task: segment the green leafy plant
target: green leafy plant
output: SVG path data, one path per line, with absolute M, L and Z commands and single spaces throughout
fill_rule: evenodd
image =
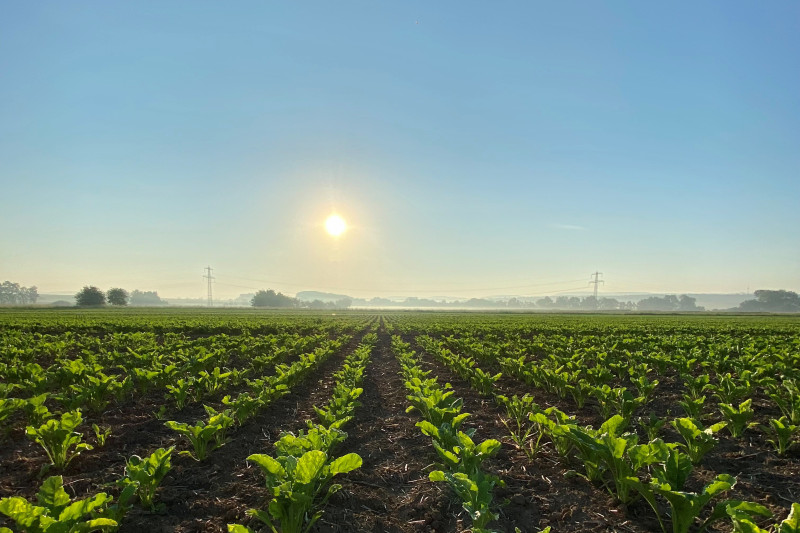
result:
M 667 449 L 663 442 L 659 440 L 643 445 L 638 444 L 638 436 L 634 433 L 622 433 L 626 423 L 620 414 L 609 418 L 597 431 L 589 427 L 582 428 L 575 425 L 566 425 L 566 437 L 572 440 L 586 468 L 587 476 L 592 481 L 602 480 L 606 472 L 612 480 L 608 486 L 610 491 L 624 504 L 630 503 L 633 499 L 627 478 L 634 475 L 643 467 L 666 459 Z
M 51 476 L 44 481 L 37 495 L 37 506 L 20 497 L 11 497 L 0 500 L 0 512 L 12 519 L 21 530 L 30 533 L 86 533 L 98 531 L 113 531 L 119 526 L 117 521 L 101 516 L 112 499 L 104 492 L 82 500 L 71 501 L 63 486 L 63 478 L 59 476 Z M 8 528 L 0 528 L 0 533 L 5 532 L 12 533 Z
M 660 418 L 651 412 L 647 418 L 643 417 L 638 417 L 637 421 L 640 428 L 644 430 L 647 436 L 648 441 L 652 441 L 656 439 L 663 428 L 666 424 L 667 420 L 666 418 Z
M 87 374 L 83 376 L 80 383 L 70 385 L 71 392 L 60 396 L 60 400 L 70 408 L 85 406 L 90 410 L 94 412 L 100 412 L 106 407 L 111 399 L 120 395 L 124 387 L 124 383 L 119 381 L 116 376 L 109 376 L 100 371 L 91 374 Z
M 113 520 L 119 524 L 121 524 L 128 511 L 132 508 L 135 501 L 138 484 L 136 483 L 130 483 L 121 490 L 116 502 L 111 503 L 103 514 L 104 517 Z
M 462 506 L 469 515 L 472 521 L 472 531 L 476 533 L 485 532 L 487 525 L 499 516 L 489 509 L 492 502 L 492 489 L 499 480 L 496 476 L 480 471 L 471 477 L 463 472 L 453 472 L 437 470 L 429 473 L 429 480 L 436 482 L 445 481 L 462 501 Z
M 636 489 L 651 506 L 655 512 L 663 530 L 667 531 L 659 513 L 655 496 L 658 495 L 666 499 L 670 506 L 671 510 L 672 533 L 687 533 L 701 512 L 714 497 L 728 490 L 734 486 L 736 481 L 733 477 L 727 474 L 720 474 L 714 480 L 704 487 L 701 493 L 686 492 L 672 488 L 670 484 L 655 480 L 645 484 L 635 477 L 629 477 L 628 482 L 632 488 Z M 709 520 L 704 525 L 708 525 Z
M 631 488 L 637 490 L 654 510 L 663 531 L 667 531 L 657 506 L 656 495 L 665 498 L 671 507 L 670 515 L 673 533 L 687 533 L 707 504 L 716 496 L 732 488 L 736 482 L 735 478 L 726 474 L 720 474 L 699 493 L 687 492 L 684 487 L 692 471 L 692 462 L 689 456 L 681 452 L 679 445 L 660 443 L 660 460 L 651 466 L 652 477 L 649 484 L 634 476 L 627 477 L 627 481 Z M 769 510 L 758 504 L 736 500 L 726 500 L 716 505 L 710 515 L 702 524 L 698 530 L 703 531 L 710 524 L 726 516 L 726 509 L 733 508 L 740 514 L 770 516 Z
M 621 415 L 626 424 L 630 421 L 633 414 L 637 408 L 645 403 L 645 397 L 635 397 L 624 387 L 616 388 L 612 388 L 605 384 L 600 387 L 595 387 L 594 394 L 599 404 L 601 416 L 606 419 L 615 414 Z
M 28 419 L 28 425 L 34 426 L 38 426 L 44 423 L 44 421 L 52 417 L 53 415 L 46 406 L 45 403 L 49 397 L 49 393 L 43 393 L 36 396 L 29 398 L 22 407 L 25 412 Z
M 351 453 L 330 461 L 327 454 L 320 450 L 309 450 L 298 457 L 291 455 L 280 455 L 275 458 L 262 454 L 251 455 L 247 459 L 260 467 L 265 477 L 266 485 L 271 491 L 273 496 L 269 503 L 267 511 L 249 510 L 248 513 L 267 525 L 275 533 L 298 533 L 309 530 L 322 514 L 318 511 L 308 518 L 308 514 L 315 505 L 322 506 L 330 496 L 342 487 L 337 484 L 330 485 L 321 500 L 317 501 L 318 496 L 333 477 L 339 474 L 346 473 L 361 467 L 363 461 L 359 455 Z M 238 531 L 233 528 L 228 531 Z
M 438 470 L 431 473 L 429 477 L 432 481 L 446 481 L 461 499 L 463 507 L 472 519 L 474 531 L 483 531 L 488 523 L 497 518 L 496 514 L 490 511 L 493 487 L 500 482 L 499 478 L 482 470 L 482 462 L 497 453 L 501 445 L 497 440 L 488 439 L 478 444 L 473 441 L 474 429 L 466 431 L 454 431 L 447 422 L 437 427 L 426 420 L 416 423 L 423 433 L 431 437 L 435 448 L 446 470 Z
M 792 424 L 800 425 L 800 389 L 795 381 L 786 379 L 782 384 L 782 387 L 772 387 L 769 393 L 770 398 L 774 401 L 784 416 L 788 418 Z
M 584 379 L 581 379 L 576 382 L 566 385 L 566 389 L 572 397 L 575 403 L 578 408 L 583 408 L 587 398 L 591 396 L 592 391 L 594 387 L 591 383 Z
M 222 372 L 220 367 L 216 367 L 210 372 L 200 370 L 197 381 L 198 386 L 203 386 L 208 394 L 213 394 L 221 390 L 227 382 L 232 372 Z
M 541 411 L 530 395 L 526 394 L 521 397 L 515 395 L 510 398 L 501 395 L 496 398 L 505 406 L 507 413 L 507 418 L 501 418 L 501 420 L 509 432 L 511 438 L 517 448 L 524 452 L 529 460 L 533 461 L 539 446 L 538 445 L 542 437 L 542 431 L 538 432 L 536 442 L 532 442 L 532 437 L 536 432 L 537 425 L 531 420 L 532 413 Z
M 26 404 L 24 400 L 16 398 L 0 398 L 0 427 L 3 431 L 0 437 L 5 437 L 10 429 L 6 422 L 6 421 L 13 413 L 22 408 Z
M 570 425 L 574 425 L 574 419 L 568 415 L 554 407 L 550 407 L 539 413 L 531 413 L 530 420 L 536 424 L 540 435 L 546 434 L 554 445 L 555 450 L 560 457 L 566 458 L 573 447 L 573 442 L 567 434 Z
M 189 440 L 193 447 L 194 453 L 187 451 L 181 451 L 180 455 L 187 455 L 193 458 L 197 461 L 201 461 L 205 460 L 210 452 L 224 444 L 225 434 L 228 427 L 233 424 L 233 419 L 224 413 L 211 414 L 207 422 L 199 421 L 194 425 L 172 421 L 168 421 L 164 424 L 171 429 L 183 435 Z
M 153 510 L 155 506 L 155 493 L 164 477 L 171 468 L 171 455 L 174 450 L 174 446 L 169 448 L 160 448 L 144 459 L 135 455 L 128 459 L 125 472 L 126 476 L 120 482 L 124 487 L 133 484 L 137 487 L 136 491 L 143 506 Z
M 732 377 L 730 373 L 726 373 L 720 377 L 716 387 L 712 386 L 710 388 L 722 403 L 732 404 L 750 393 L 750 387 L 749 383 L 743 382 Z
M 434 379 L 420 380 L 418 377 L 404 383 L 410 394 L 406 396 L 411 405 L 405 411 L 410 412 L 415 409 L 419 411 L 423 418 L 438 427 L 447 422 L 453 429 L 457 429 L 464 420 L 469 417 L 469 413 L 461 413 L 463 400 L 459 398 L 451 398 L 454 393 L 448 383 L 441 389 Z
M 328 426 L 337 423 L 341 424 L 352 418 L 352 414 L 359 403 L 356 401 L 363 392 L 363 388 L 350 388 L 340 383 L 337 383 L 330 401 L 322 408 L 313 405 L 313 407 L 321 423 Z
M 166 406 L 162 404 L 157 411 L 153 413 L 154 417 L 158 420 L 163 420 L 165 417 L 167 412 L 167 408 Z
M 227 435 L 227 431 L 234 423 L 234 419 L 230 415 L 230 410 L 217 411 L 210 406 L 204 405 L 204 408 L 209 416 L 207 424 L 209 426 L 213 426 L 218 428 L 214 435 L 216 447 L 219 447 L 225 444 Z
M 468 378 L 472 386 L 479 392 L 485 396 L 489 396 L 494 392 L 497 381 L 502 377 L 502 373 L 491 374 L 486 372 L 480 368 L 474 367 L 471 374 Z
M 727 425 L 724 421 L 705 428 L 698 422 L 689 418 L 680 418 L 674 420 L 672 424 L 685 441 L 685 448 L 693 464 L 698 464 L 704 455 L 714 448 L 718 441 L 713 435 Z
M 659 380 L 650 381 L 646 375 L 640 375 L 631 378 L 631 380 L 638 392 L 640 397 L 644 398 L 644 403 L 649 402 L 656 388 L 659 384 Z
M 748 425 L 755 413 L 751 406 L 753 399 L 748 399 L 739 404 L 738 408 L 732 405 L 725 403 L 720 403 L 719 406 L 724 419 L 727 423 L 727 427 L 733 438 L 739 437 Z
M 288 455 L 299 457 L 307 451 L 314 450 L 321 450 L 326 452 L 345 440 L 347 436 L 345 432 L 336 427 L 326 427 L 307 420 L 307 430 L 299 430 L 296 435 L 291 432 L 284 432 L 275 444 L 276 451 L 280 455 Z
M 777 419 L 769 419 L 769 426 L 760 426 L 771 438 L 766 441 L 771 443 L 779 455 L 784 455 L 794 443 L 792 441 L 793 436 L 797 433 L 798 426 L 790 423 L 789 419 L 785 415 Z
M 252 396 L 247 392 L 239 394 L 235 400 L 231 400 L 231 396 L 227 395 L 222 399 L 222 403 L 227 406 L 236 422 L 240 425 L 255 414 L 264 404 L 261 398 Z
M 685 385 L 687 389 L 687 395 L 692 399 L 697 399 L 703 396 L 703 393 L 710 388 L 710 378 L 708 374 L 701 374 L 696 377 L 686 373 L 683 377 Z
M 678 403 L 684 411 L 688 418 L 699 419 L 706 400 L 706 396 L 692 397 L 688 395 L 684 395 L 682 400 L 679 400 Z
M 759 527 L 753 520 L 753 515 L 756 514 L 767 517 L 772 517 L 771 511 L 763 506 L 749 502 L 726 502 L 724 509 L 722 504 L 715 509 L 715 514 L 720 515 L 724 511 L 731 519 L 734 533 L 770 533 L 770 531 Z M 782 527 L 779 526 L 774 529 L 775 533 L 779 533 Z
M 800 533 L 800 504 L 796 503 L 792 503 L 790 512 L 787 518 L 777 525 L 773 533 Z
M 26 435 L 42 446 L 51 462 L 52 466 L 60 470 L 64 468 L 84 450 L 90 450 L 94 448 L 90 445 L 82 442 L 82 434 L 74 430 L 83 422 L 80 410 L 64 412 L 59 420 L 51 419 L 47 421 L 39 427 L 27 426 Z
M 107 439 L 111 434 L 112 430 L 111 426 L 107 426 L 102 428 L 95 423 L 93 423 L 92 426 L 97 442 L 98 446 L 103 447 L 105 444 Z
M 193 381 L 181 379 L 178 379 L 174 385 L 169 384 L 166 386 L 168 393 L 167 397 L 171 396 L 176 402 L 176 406 L 179 410 L 184 408 L 187 402 L 193 383 Z
M 684 486 L 692 472 L 693 466 L 690 457 L 681 451 L 679 445 L 673 443 L 663 445 L 666 449 L 665 459 L 659 463 L 651 466 L 651 470 L 653 478 L 663 485 L 668 485 L 674 490 L 680 491 L 684 489 Z

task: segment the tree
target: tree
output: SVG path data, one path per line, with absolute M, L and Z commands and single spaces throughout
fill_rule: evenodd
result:
M 704 307 L 696 305 L 696 298 L 688 296 L 684 294 L 679 297 L 679 305 L 678 309 L 681 311 L 703 311 L 706 309 Z
M 130 296 L 130 305 L 135 306 L 158 306 L 167 305 L 167 302 L 163 300 L 158 296 L 157 291 L 145 291 L 133 290 Z
M 757 299 L 744 301 L 739 305 L 739 310 L 745 311 L 768 312 L 800 312 L 800 296 L 796 293 L 792 291 L 782 290 L 758 290 L 753 294 Z
M 120 288 L 112 288 L 107 291 L 107 295 L 108 303 L 114 306 L 127 306 L 129 294 L 124 289 Z
M 36 286 L 32 286 L 27 288 L 23 287 L 22 290 L 22 294 L 23 304 L 29 305 L 31 304 L 35 304 L 38 298 L 38 291 Z
M 305 306 L 311 309 L 325 309 L 334 307 L 332 303 L 324 302 L 318 298 L 314 300 L 306 303 Z
M 340 309 L 344 309 L 349 308 L 352 304 L 352 299 L 348 297 L 342 297 L 344 298 L 337 299 L 335 302 L 335 307 Z
M 615 310 L 620 308 L 620 302 L 613 298 L 604 297 L 599 300 L 598 305 L 599 310 Z
M 75 298 L 76 300 L 76 305 L 83 307 L 88 306 L 103 306 L 106 302 L 106 296 L 97 286 L 84 286 L 82 290 L 76 294 Z
M 298 300 L 285 295 L 270 289 L 271 290 L 259 290 L 253 297 L 250 304 L 254 307 L 270 307 L 277 308 L 298 307 Z
M 653 296 L 640 300 L 637 305 L 637 309 L 640 311 L 678 311 L 679 301 L 676 295 L 666 295 L 663 297 Z
M 13 283 L 9 281 L 5 281 L 0 286 L 0 305 L 30 305 L 35 303 L 38 298 L 37 286 L 25 287 L 21 286 L 17 283 Z

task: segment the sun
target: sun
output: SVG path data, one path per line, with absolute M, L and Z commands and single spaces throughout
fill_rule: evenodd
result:
M 347 229 L 347 225 L 344 219 L 340 216 L 336 214 L 332 214 L 326 219 L 325 224 L 325 229 L 327 233 L 334 237 L 338 237 L 342 235 Z

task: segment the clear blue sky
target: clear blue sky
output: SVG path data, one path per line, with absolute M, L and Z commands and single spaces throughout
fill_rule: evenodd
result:
M 0 228 L 0 277 L 49 291 L 75 291 L 88 284 L 157 291 L 167 297 L 204 295 L 202 268 L 210 263 L 218 277 L 217 295 L 228 296 L 268 287 L 291 293 L 304 289 L 335 290 L 359 296 L 406 294 L 539 294 L 576 287 L 596 268 L 606 273 L 606 291 L 735 292 L 759 288 L 800 288 L 800 2 L 703 2 L 261 2 L 18 2 L 0 7 Z M 334 210 L 351 225 L 339 240 L 325 235 L 321 223 Z

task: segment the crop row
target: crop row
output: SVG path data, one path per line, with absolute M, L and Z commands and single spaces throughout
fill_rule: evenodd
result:
M 591 397 L 604 421 L 598 429 L 577 424 L 575 419 L 554 407 L 541 410 L 529 395 L 504 397 L 495 386 L 503 374 L 486 372 L 478 366 L 474 358 L 457 355 L 447 348 L 468 342 L 450 337 L 437 341 L 428 336 L 418 336 L 418 343 L 482 394 L 493 397 L 506 407 L 508 416 L 504 421 L 515 444 L 533 461 L 546 436 L 560 456 L 569 463 L 572 458 L 583 468 L 582 476 L 607 488 L 625 506 L 640 496 L 652 506 L 660 523 L 671 520 L 674 532 L 687 532 L 711 498 L 733 487 L 737 479 L 727 474 L 719 474 L 697 493 L 687 492 L 685 485 L 695 464 L 717 444 L 715 433 L 726 426 L 733 437 L 740 437 L 753 415 L 750 398 L 737 405 L 719 402 L 723 421 L 705 428 L 697 418 L 686 417 L 673 419 L 670 424 L 684 441 L 667 443 L 656 436 L 667 420 L 639 417 L 639 430 L 649 436 L 643 444 L 638 444 L 639 434 L 630 429 L 634 412 L 649 403 L 659 382 L 648 378 L 647 364 L 628 366 L 635 395 L 625 387 L 612 387 L 603 382 L 609 375 L 607 364 L 590 366 L 574 357 L 554 370 L 545 363 L 554 358 L 526 361 L 524 357 L 493 357 L 484 350 L 471 350 L 524 382 L 563 398 L 572 397 L 576 406 L 583 407 L 586 397 Z M 763 505 L 737 500 L 727 500 L 717 504 L 706 518 L 703 527 L 723 517 L 731 518 L 737 531 L 756 526 L 753 516 L 771 516 L 772 512 Z M 787 416 L 769 420 L 770 425 L 762 429 L 770 434 L 777 453 L 785 454 L 797 429 Z M 697 390 L 704 384 L 722 400 L 733 400 L 737 381 L 728 374 L 722 374 L 720 387 L 713 389 L 706 378 L 692 378 Z M 774 531 L 787 531 L 800 517 L 800 507 L 793 503 L 790 516 L 784 523 L 774 526 Z M 595 376 L 595 380 L 570 381 L 565 367 L 578 369 L 584 375 Z M 661 498 L 669 504 L 669 511 L 662 510 Z M 791 394 L 792 380 L 782 382 Z M 761 384 L 776 383 L 774 378 Z
M 116 503 L 104 492 L 73 502 L 63 496 L 63 477 L 51 476 L 42 485 L 35 505 L 20 497 L 4 498 L 0 503 L 0 512 L 6 515 L 25 531 L 115 531 L 137 497 L 144 507 L 153 509 L 155 505 L 155 490 L 171 466 L 170 460 L 175 447 L 161 448 L 144 458 L 134 456 L 126 463 L 125 476 L 115 483 L 122 488 Z M 193 425 L 169 421 L 165 424 L 187 438 L 192 448 L 181 452 L 201 462 L 212 451 L 228 442 L 228 428 L 243 424 L 252 414 L 286 393 L 341 346 L 345 339 L 326 341 L 314 351 L 301 355 L 293 364 L 277 364 L 274 375 L 249 381 L 249 391 L 240 393 L 233 401 L 228 396 L 222 401 L 228 408 L 218 411 L 206 405 L 208 420 L 201 420 Z M 82 434 L 76 430 L 82 421 L 80 409 L 63 413 L 60 418 L 50 418 L 38 428 L 28 426 L 27 434 L 44 448 L 54 469 L 62 470 L 82 451 L 93 448 L 82 441 Z M 347 388 L 355 363 L 365 364 L 365 352 L 368 359 L 369 346 L 356 350 L 343 369 L 341 391 Z M 328 416 L 337 417 L 337 423 L 330 424 L 331 430 L 346 421 L 341 397 L 336 396 L 328 407 Z M 353 403 L 357 394 L 350 388 L 345 391 Z M 355 373 L 360 375 L 362 368 Z

